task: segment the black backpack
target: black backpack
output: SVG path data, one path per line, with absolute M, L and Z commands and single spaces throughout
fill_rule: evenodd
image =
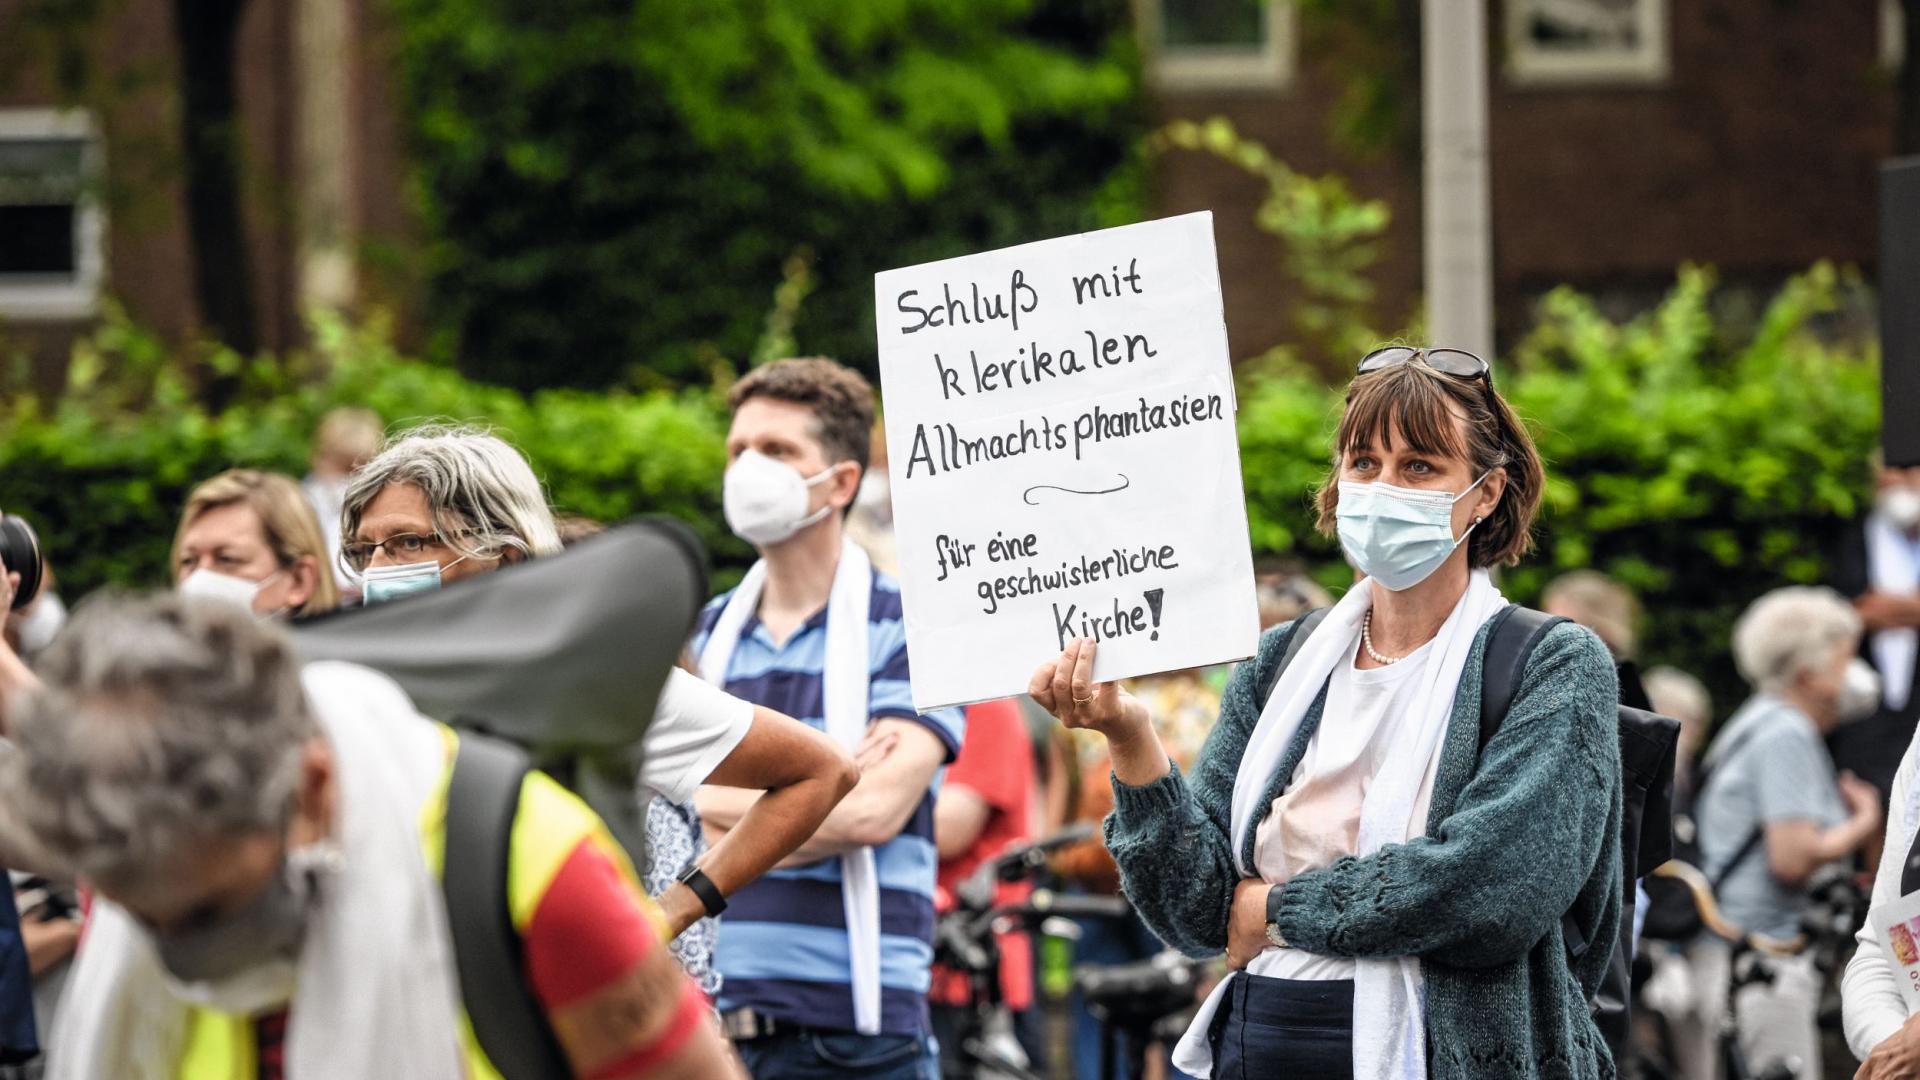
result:
M 1623 703 L 1618 712 L 1623 791 L 1623 816 L 1621 824 L 1622 906 L 1618 938 L 1613 944 L 1605 976 L 1590 1002 L 1598 1026 L 1617 1061 L 1629 1039 L 1634 911 L 1638 878 L 1671 858 L 1673 777 L 1679 725 L 1673 720 Z M 1483 750 L 1502 724 L 1534 648 L 1554 626 L 1570 620 L 1511 604 L 1493 617 L 1484 655 L 1479 747 Z M 1303 616 L 1271 677 L 1258 687 L 1258 698 L 1264 703 L 1275 682 L 1330 610 L 1322 607 Z M 1570 915 L 1563 917 L 1563 933 L 1571 957 L 1581 958 L 1592 946 Z

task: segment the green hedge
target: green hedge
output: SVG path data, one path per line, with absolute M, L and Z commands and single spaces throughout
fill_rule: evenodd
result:
M 1876 355 L 1871 346 L 1833 341 L 1819 332 L 1844 283 L 1824 265 L 1787 284 L 1748 332 L 1725 331 L 1712 318 L 1713 275 L 1688 268 L 1659 309 L 1623 325 L 1608 321 L 1583 296 L 1563 289 L 1541 303 L 1534 329 L 1498 364 L 1497 383 L 1534 426 L 1551 475 L 1535 556 L 1502 578 L 1511 597 L 1533 601 L 1553 574 L 1595 566 L 1631 585 L 1649 606 L 1646 659 L 1676 664 L 1707 677 L 1723 715 L 1743 694 L 1726 653 L 1732 620 L 1750 599 L 1779 583 L 1819 582 L 1846 521 L 1865 510 L 1879 412 Z M 450 369 L 396 356 L 383 330 L 322 321 L 313 353 L 246 361 L 223 352 L 212 359 L 240 390 L 217 415 L 198 405 L 178 360 L 136 329 L 114 321 L 77 349 L 69 387 L 55 402 L 0 398 L 0 508 L 27 514 L 42 528 L 67 591 L 160 581 L 177 510 L 191 484 L 233 463 L 303 472 L 309 434 L 323 411 L 339 403 L 372 406 L 391 424 L 438 417 L 489 423 L 528 452 L 560 508 L 606 519 L 663 511 L 693 523 L 725 569 L 738 569 L 749 553 L 724 527 L 719 508 L 725 414 L 718 387 L 635 394 L 548 390 L 530 396 L 469 381 Z M 1327 449 L 1341 394 L 1299 369 L 1266 363 L 1244 371 L 1239 422 L 1252 542 L 1258 554 L 1299 558 L 1330 586 L 1349 577 L 1333 543 L 1313 530 L 1310 496 L 1328 468 Z
M 357 328 L 322 319 L 313 352 L 245 361 L 227 352 L 213 354 L 214 365 L 238 381 L 238 395 L 216 414 L 199 405 L 179 363 L 149 336 L 117 320 L 76 348 L 67 391 L 55 402 L 0 398 L 0 510 L 25 514 L 41 530 L 65 592 L 71 596 L 107 583 L 148 584 L 162 581 L 177 514 L 193 484 L 233 464 L 273 468 L 298 476 L 306 471 L 310 435 L 327 409 L 348 404 L 373 408 L 393 427 L 436 418 L 486 424 L 522 448 L 536 464 L 558 508 L 610 521 L 642 513 L 667 513 L 691 523 L 719 560 L 738 565 L 750 551 L 726 531 L 717 507 L 724 462 L 725 405 L 712 389 L 636 394 L 549 390 L 529 396 L 465 379 L 454 370 L 397 356 L 380 326 Z

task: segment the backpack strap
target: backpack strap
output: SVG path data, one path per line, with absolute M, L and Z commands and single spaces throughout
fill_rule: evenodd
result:
M 1511 603 L 1492 617 L 1483 657 L 1480 722 L 1478 748 L 1482 753 L 1497 732 L 1509 710 L 1534 649 L 1552 628 L 1570 620 Z M 1570 911 L 1562 915 L 1563 942 L 1571 958 L 1578 959 L 1587 952 L 1591 943 Z
M 1756 826 L 1749 833 L 1741 845 L 1724 865 L 1708 879 L 1710 893 L 1717 894 L 1725 882 L 1761 845 L 1764 839 L 1764 826 Z
M 1511 705 L 1526 667 L 1535 648 L 1552 628 L 1570 620 L 1518 605 L 1509 605 L 1493 616 L 1483 659 L 1483 670 L 1479 746 L 1482 751 L 1500 727 Z
M 1310 611 L 1301 617 L 1278 662 L 1266 678 L 1257 686 L 1257 698 L 1263 707 L 1282 673 L 1286 670 L 1307 640 L 1324 621 L 1330 611 L 1331 607 L 1322 607 Z
M 512 744 L 465 730 L 461 735 L 448 786 L 442 883 L 457 967 L 461 998 L 482 1051 L 505 1080 L 527 1080 L 571 1074 L 571 1067 L 526 979 L 522 940 L 512 922 L 509 904 L 510 841 L 523 781 L 532 766 L 526 752 Z

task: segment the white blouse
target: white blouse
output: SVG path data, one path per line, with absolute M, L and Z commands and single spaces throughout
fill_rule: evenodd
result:
M 1905 1023 L 1909 1014 L 1896 967 L 1890 962 L 1885 946 L 1870 921 L 1857 934 L 1858 951 L 1847 967 L 1842 980 L 1843 1026 L 1848 1045 L 1857 1057 L 1863 1059 L 1881 1042 L 1898 1031 Z M 1916 733 L 1895 775 L 1883 851 L 1872 890 L 1871 907 L 1899 900 L 1902 871 L 1920 813 L 1914 786 L 1916 745 L 1920 745 L 1920 733 Z
M 1431 641 L 1395 664 L 1365 670 L 1355 667 L 1359 644 L 1357 640 L 1330 676 L 1323 716 L 1285 790 L 1275 799 L 1256 831 L 1254 862 L 1264 881 L 1278 885 L 1309 871 L 1323 868 L 1357 852 L 1361 814 L 1368 789 L 1399 732 L 1430 651 Z M 1356 964 L 1350 959 L 1319 956 L 1296 949 L 1267 948 L 1247 967 L 1256 976 L 1301 980 L 1330 981 L 1354 978 Z M 1418 794 L 1410 837 L 1422 834 L 1430 803 L 1438 748 Z

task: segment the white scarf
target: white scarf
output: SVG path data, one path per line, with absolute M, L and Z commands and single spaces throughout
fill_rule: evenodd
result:
M 318 661 L 301 673 L 306 695 L 333 753 L 337 780 L 334 833 L 343 853 L 341 868 L 326 880 L 305 931 L 285 1046 L 288 1080 L 357 1080 L 370 1076 L 404 1076 L 421 1080 L 461 1080 L 465 1068 L 459 1040 L 457 976 L 439 883 L 426 866 L 420 830 L 423 810 L 444 779 L 449 761 L 443 736 L 387 677 L 355 665 Z M 49 1080 L 157 1080 L 174 1077 L 185 1046 L 189 1006 L 173 996 L 150 939 L 125 910 L 103 899 L 95 901 L 49 1048 Z
M 1899 596 L 1911 596 L 1920 591 L 1920 565 L 1916 565 L 1914 542 L 1900 529 L 1877 512 L 1868 517 L 1866 528 L 1869 580 L 1874 591 Z M 1872 637 L 1871 646 L 1876 666 L 1883 680 L 1883 702 L 1890 711 L 1906 708 L 1912 688 L 1916 653 L 1920 649 L 1920 632 L 1911 627 L 1877 631 Z
M 1425 822 L 1412 821 L 1422 785 L 1437 762 L 1467 659 L 1481 625 L 1507 605 L 1486 571 L 1474 571 L 1463 596 L 1437 634 L 1410 707 L 1417 713 L 1405 718 L 1368 790 L 1359 825 L 1357 854 L 1363 857 L 1425 833 Z M 1253 876 L 1242 855 L 1272 778 L 1302 722 L 1334 670 L 1354 645 L 1371 602 L 1372 581 L 1363 579 L 1334 606 L 1273 687 L 1239 764 L 1231 801 L 1231 839 L 1236 867 L 1243 876 Z M 1360 1080 L 1422 1080 L 1427 1073 L 1422 971 L 1417 957 L 1356 961 L 1353 1041 L 1354 1076 Z M 1213 1075 L 1209 1028 L 1235 973 L 1215 987 L 1175 1050 L 1174 1065 L 1203 1080 Z M 1323 717 L 1322 723 L 1340 723 L 1340 717 Z
M 826 732 L 850 752 L 858 747 L 871 721 L 869 685 L 871 666 L 868 638 L 873 569 L 869 558 L 857 545 L 844 540 L 828 602 L 823 693 Z M 851 965 L 850 976 L 856 1031 L 870 1035 L 880 1032 L 880 933 L 878 876 L 874 849 L 865 846 L 841 856 L 841 891 L 848 931 Z M 747 620 L 756 612 L 768 572 L 763 559 L 752 567 L 725 605 L 700 656 L 700 676 L 724 689 L 731 659 Z

